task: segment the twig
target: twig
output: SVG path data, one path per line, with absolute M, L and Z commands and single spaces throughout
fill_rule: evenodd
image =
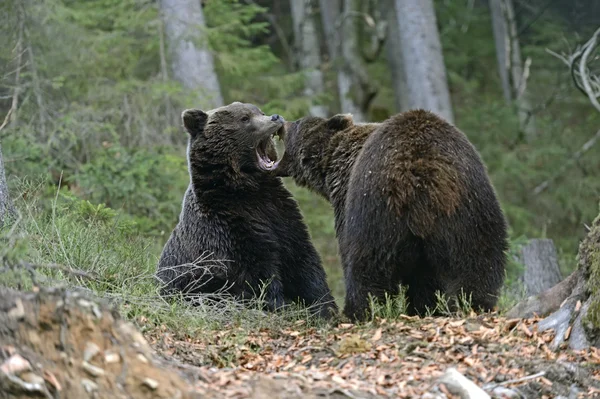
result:
M 543 377 L 546 373 L 547 372 L 543 371 L 538 373 L 531 375 L 515 379 L 491 384 L 486 384 L 483 388 L 487 390 L 492 389 L 498 386 L 504 386 L 508 385 L 515 384 Z
M 0 126 L 0 131 L 7 125 L 11 114 L 13 110 L 11 107 L 8 112 L 3 122 Z
M 552 182 L 566 171 L 570 165 L 578 160 L 592 147 L 593 147 L 600 138 L 600 130 L 598 130 L 593 137 L 588 140 L 578 151 L 574 153 L 570 159 L 562 165 L 558 171 L 551 177 L 539 185 L 533 190 L 533 194 L 537 195 L 546 190 Z
M 55 264 L 34 264 L 27 262 L 22 261 L 17 264 L 26 269 L 41 269 L 45 268 L 57 270 L 62 272 L 89 279 L 94 280 L 98 280 L 100 276 L 79 270 L 69 268 L 61 265 Z

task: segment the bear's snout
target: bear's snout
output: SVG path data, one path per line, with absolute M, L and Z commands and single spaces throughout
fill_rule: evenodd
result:
M 279 114 L 275 114 L 271 116 L 271 121 L 274 122 L 284 122 L 283 116 L 282 118 Z

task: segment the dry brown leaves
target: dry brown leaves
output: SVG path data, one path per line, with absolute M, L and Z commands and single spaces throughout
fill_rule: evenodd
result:
M 234 329 L 197 337 L 179 337 L 164 331 L 156 331 L 148 335 L 155 348 L 166 357 L 172 357 L 189 366 L 181 366 L 197 378 L 196 386 L 200 393 L 218 392 L 220 396 L 233 398 L 254 397 L 256 379 L 260 377 L 284 381 L 289 397 L 336 392 L 340 395 L 350 397 L 382 397 L 415 398 L 429 392 L 452 397 L 443 386 L 435 383 L 448 367 L 452 366 L 480 387 L 499 384 L 526 392 L 538 393 L 535 397 L 554 397 L 559 394 L 568 395 L 571 384 L 580 385 L 580 397 L 600 397 L 600 352 L 596 349 L 576 352 L 565 349 L 555 353 L 547 349 L 554 336 L 551 331 L 539 333 L 535 326 L 536 320 L 507 320 L 503 318 L 489 316 L 466 319 L 432 318 L 423 319 L 406 317 L 394 322 L 381 320 L 373 325 L 361 326 L 342 324 L 328 331 L 303 328 L 303 322 L 282 331 L 265 330 L 250 332 Z M 521 382 L 511 381 L 544 371 L 544 375 Z

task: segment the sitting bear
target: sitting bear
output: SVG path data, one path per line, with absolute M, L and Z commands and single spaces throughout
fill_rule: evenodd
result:
M 260 295 L 263 284 L 269 282 L 264 297 L 268 308 L 274 310 L 291 301 L 302 301 L 323 318 L 330 318 L 338 311 L 326 281 L 326 276 L 319 256 L 311 241 L 297 204 L 279 178 L 267 172 L 277 158 L 272 135 L 283 127 L 284 121 L 279 115 L 267 116 L 255 105 L 236 102 L 207 112 L 196 109 L 185 110 L 182 114 L 183 125 L 189 136 L 187 155 L 191 181 L 185 195 L 179 221 L 164 247 L 157 269 L 157 277 L 163 284 L 162 293 L 207 294 L 220 292 L 229 293 L 242 301 Z
M 491 310 L 495 305 L 505 276 L 506 252 L 508 247 L 506 221 L 479 154 L 463 133 L 433 113 L 422 110 L 414 110 L 396 115 L 381 123 L 354 124 L 351 115 L 337 115 L 330 118 L 306 117 L 294 122 L 286 122 L 285 132 L 279 136 L 285 141 L 285 152 L 279 163 L 272 168 L 277 176 L 290 176 L 299 184 L 315 191 L 330 201 L 334 209 L 335 227 L 346 286 L 346 294 L 344 314 L 353 320 L 364 320 L 368 315 L 368 293 L 381 300 L 386 293 L 397 294 L 400 284 L 408 285 L 409 314 L 422 314 L 436 306 L 436 290 L 452 299 L 466 293 L 475 309 Z

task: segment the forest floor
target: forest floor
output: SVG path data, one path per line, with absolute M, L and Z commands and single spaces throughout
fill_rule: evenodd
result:
M 454 397 L 443 384 L 437 382 L 447 368 L 454 367 L 466 377 L 491 394 L 496 387 L 506 387 L 526 398 L 583 397 L 600 397 L 600 351 L 593 349 L 577 352 L 565 350 L 555 353 L 547 348 L 554 334 L 536 332 L 535 320 L 511 320 L 490 316 L 463 319 L 403 317 L 393 322 L 381 320 L 363 325 L 342 324 L 327 330 L 304 328 L 301 321 L 280 331 L 265 330 L 252 332 L 234 329 L 192 337 L 158 329 L 146 335 L 152 345 L 164 358 L 176 360 L 179 368 L 193 381 L 196 389 L 208 397 L 255 398 L 294 398 L 313 397 L 350 398 L 386 398 L 447 397 Z
M 491 315 L 456 318 L 419 318 L 401 317 L 393 321 L 381 320 L 361 325 L 344 324 L 315 328 L 300 320 L 274 328 L 251 329 L 232 326 L 227 328 L 201 330 L 193 334 L 174 331 L 165 327 L 145 326 L 143 318 L 136 320 L 143 334 L 109 307 L 79 294 L 44 289 L 33 293 L 0 290 L 0 397 L 30 397 L 34 395 L 51 398 L 120 397 L 149 398 L 252 398 L 256 399 L 297 398 L 456 398 L 439 379 L 449 367 L 455 367 L 460 373 L 495 397 L 500 397 L 498 388 L 524 398 L 600 397 L 600 353 L 597 349 L 575 352 L 564 349 L 554 354 L 547 347 L 553 337 L 551 332 L 537 333 L 534 320 L 509 320 Z

